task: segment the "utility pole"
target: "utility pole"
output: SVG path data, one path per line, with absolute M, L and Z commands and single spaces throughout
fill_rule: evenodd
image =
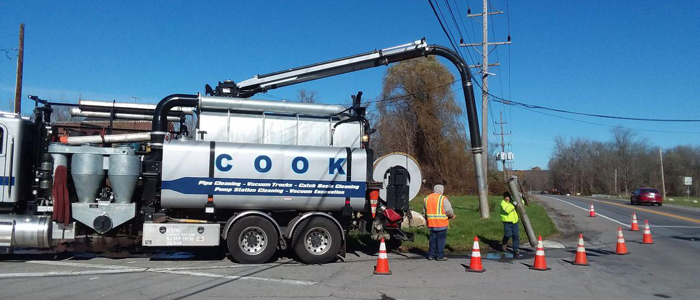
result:
M 666 197 L 665 182 L 664 178 L 663 159 L 663 153 L 661 147 L 659 147 L 660 161 L 661 176 L 662 186 L 662 195 L 664 203 L 666 201 Z
M 468 67 L 475 68 L 481 68 L 482 88 L 482 145 L 485 149 L 485 155 L 482 156 L 482 167 L 485 173 L 487 172 L 489 151 L 488 136 L 488 98 L 489 94 L 488 89 L 488 76 L 496 74 L 489 73 L 489 66 L 498 66 L 499 63 L 489 65 L 489 46 L 505 45 L 510 44 L 510 35 L 507 42 L 488 42 L 488 16 L 491 15 L 502 14 L 503 11 L 488 12 L 488 0 L 483 0 L 483 9 L 481 14 L 471 14 L 471 10 L 468 10 L 468 17 L 482 17 L 482 43 L 465 44 L 461 42 L 460 47 L 482 47 L 482 64 L 479 64 Z
M 500 143 L 502 155 L 506 153 L 505 150 L 505 145 L 504 136 L 510 134 L 510 132 L 506 133 L 504 131 L 503 125 L 508 123 L 503 121 L 503 113 L 501 110 L 500 115 L 500 122 L 496 123 L 499 124 L 501 129 L 500 133 L 498 133 L 494 132 L 494 135 L 500 135 L 501 139 L 501 143 Z M 504 181 L 507 181 L 508 177 L 508 169 L 506 165 L 507 158 L 501 157 L 501 159 L 503 167 L 503 171 Z
M 16 83 L 15 94 L 14 109 L 15 113 L 20 114 L 21 112 L 21 100 L 22 88 L 23 66 L 24 42 L 24 23 L 21 22 L 19 32 L 19 43 L 17 63 L 17 68 Z

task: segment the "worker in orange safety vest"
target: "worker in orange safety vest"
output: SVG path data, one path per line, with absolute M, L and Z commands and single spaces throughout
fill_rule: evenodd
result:
M 444 192 L 444 185 L 435 185 L 433 193 L 424 198 L 423 214 L 426 219 L 430 231 L 429 244 L 429 252 L 427 258 L 430 260 L 434 259 L 438 261 L 445 261 L 448 259 L 444 255 L 444 249 L 447 237 L 447 230 L 449 226 L 449 220 L 456 217 L 449 201 L 443 194 Z

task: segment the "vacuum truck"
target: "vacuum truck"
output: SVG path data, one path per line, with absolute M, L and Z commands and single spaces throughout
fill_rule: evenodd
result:
M 36 103 L 32 119 L 4 112 L 0 117 L 0 248 L 46 248 L 87 235 L 136 237 L 144 247 L 216 247 L 224 244 L 235 261 L 242 263 L 264 263 L 279 250 L 290 250 L 297 259 L 305 263 L 326 263 L 345 253 L 346 234 L 351 228 L 370 233 L 373 238 L 394 241 L 410 240 L 413 236 L 400 230 L 404 217 L 410 217 L 409 200 L 417 195 L 423 181 L 416 159 L 401 153 L 393 153 L 377 158 L 369 147 L 370 125 L 359 92 L 350 107 L 335 105 L 252 99 L 253 95 L 277 88 L 429 55 L 441 56 L 454 63 L 460 73 L 466 103 L 472 152 L 476 161 L 480 161 L 482 153 L 471 79 L 467 65 L 459 55 L 447 48 L 428 44 L 422 39 L 411 43 L 343 58 L 262 75 L 238 82 L 224 81 L 213 87 L 206 85 L 204 94 L 175 94 L 165 97 L 156 105 L 81 100 L 72 106 L 71 113 L 79 117 L 108 119 L 110 125 L 98 134 L 79 136 L 64 134 L 66 125 L 50 121 L 53 108 L 60 104 L 32 96 L 28 97 Z M 117 133 L 111 125 L 116 120 L 146 120 L 150 120 L 150 127 L 143 132 Z M 478 162 L 475 166 L 483 217 L 487 217 L 485 173 Z M 185 123 L 186 118 L 196 118 L 196 124 L 190 129 Z

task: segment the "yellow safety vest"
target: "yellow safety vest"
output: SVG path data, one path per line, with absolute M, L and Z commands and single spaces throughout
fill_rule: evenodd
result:
M 501 221 L 505 223 L 517 223 L 519 220 L 518 215 L 517 213 L 514 205 L 508 201 L 502 200 L 501 203 L 501 211 L 500 215 L 501 217 Z
M 448 217 L 445 213 L 443 206 L 443 201 L 447 198 L 440 194 L 434 193 L 424 198 L 424 204 L 426 208 L 427 222 L 429 228 L 442 227 L 448 227 L 449 223 Z

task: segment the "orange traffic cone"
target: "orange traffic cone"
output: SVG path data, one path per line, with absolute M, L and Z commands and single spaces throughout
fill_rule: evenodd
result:
M 538 241 L 535 258 L 534 266 L 529 269 L 542 271 L 551 270 L 551 268 L 548 268 L 546 264 L 546 260 L 541 236 L 538 236 Z
M 596 216 L 593 203 L 591 203 L 590 208 L 589 218 L 590 217 L 594 217 Z
M 576 265 L 585 266 L 589 266 L 589 264 L 587 260 L 586 251 L 584 246 L 583 235 L 579 233 L 579 240 L 576 253 L 575 260 L 573 264 Z
M 648 220 L 645 220 L 645 225 L 644 229 L 643 238 L 642 244 L 652 244 L 654 243 L 652 237 L 650 229 L 648 222 Z
M 478 237 L 475 236 L 473 244 L 473 248 L 470 261 L 470 265 L 468 269 L 466 270 L 469 272 L 476 272 L 481 273 L 485 271 L 486 270 L 482 267 L 480 250 L 478 241 Z
M 385 242 L 383 238 L 381 240 L 378 257 L 377 264 L 375 267 L 373 274 L 378 275 L 391 275 L 392 273 L 389 268 Z
M 637 231 L 641 230 L 639 228 L 637 219 L 636 214 L 637 213 L 633 212 L 631 228 L 629 229 L 632 231 Z
M 618 227 L 618 237 L 617 241 L 616 254 L 621 255 L 625 255 L 630 253 L 627 250 L 621 227 Z
M 370 203 L 372 216 L 373 220 L 376 216 L 376 211 L 378 202 L 379 194 L 379 190 L 371 190 L 369 194 Z

